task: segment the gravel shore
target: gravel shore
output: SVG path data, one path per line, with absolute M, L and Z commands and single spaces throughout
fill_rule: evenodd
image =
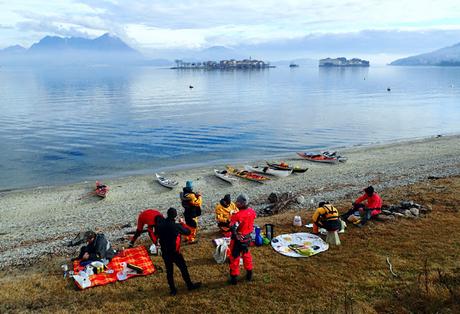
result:
M 78 232 L 89 229 L 96 229 L 102 231 L 120 248 L 123 244 L 114 240 L 121 238 L 126 231 L 134 229 L 138 213 L 145 208 L 157 208 L 164 212 L 171 206 L 180 209 L 179 193 L 186 180 L 193 180 L 195 191 L 202 191 L 204 202 L 201 229 L 214 227 L 213 208 L 224 194 L 230 193 L 234 199 L 239 193 L 244 192 L 250 196 L 252 205 L 264 203 L 271 192 L 291 192 L 296 195 L 303 195 L 307 203 L 298 206 L 302 208 L 310 207 L 310 200 L 324 199 L 333 201 L 346 198 L 353 201 L 363 188 L 372 183 L 378 192 L 390 187 L 410 184 L 425 180 L 429 177 L 444 177 L 460 175 L 460 136 L 456 135 L 364 147 L 356 147 L 343 150 L 339 153 L 348 157 L 348 161 L 337 165 L 317 164 L 297 158 L 283 158 L 286 162 L 310 168 L 307 172 L 302 174 L 294 174 L 285 178 L 276 178 L 265 184 L 240 180 L 232 186 L 213 175 L 213 169 L 225 167 L 218 165 L 167 173 L 166 176 L 179 181 L 179 186 L 172 190 L 160 186 L 154 179 L 154 175 L 129 177 L 105 181 L 112 189 L 105 200 L 89 194 L 94 186 L 94 182 L 85 182 L 66 186 L 38 188 L 0 193 L 0 268 L 12 265 L 27 265 L 38 258 L 50 255 L 60 255 L 66 258 L 76 254 L 78 247 L 69 248 L 65 246 Z M 263 164 L 264 161 L 247 161 L 251 164 Z M 242 168 L 242 164 L 233 166 Z

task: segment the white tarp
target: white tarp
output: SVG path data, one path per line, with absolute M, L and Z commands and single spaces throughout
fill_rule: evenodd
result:
M 308 233 L 293 233 L 291 234 L 283 234 L 276 237 L 272 239 L 271 244 L 274 250 L 278 252 L 283 255 L 291 257 L 308 257 L 328 250 L 329 246 L 326 242 L 316 235 Z

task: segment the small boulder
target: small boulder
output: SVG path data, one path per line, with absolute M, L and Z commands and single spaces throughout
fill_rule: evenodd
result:
M 420 212 L 418 208 L 414 207 L 410 209 L 410 211 L 412 214 L 413 215 L 417 217 L 419 216 Z
M 305 199 L 304 196 L 301 195 L 296 198 L 296 202 L 301 205 L 303 205 L 305 203 Z
M 277 203 L 279 199 L 277 194 L 273 192 L 273 193 L 270 194 L 268 198 L 268 201 L 271 203 Z
M 413 217 L 413 215 L 411 211 L 409 210 L 405 210 L 403 213 L 405 217 L 410 217 L 408 218 Z

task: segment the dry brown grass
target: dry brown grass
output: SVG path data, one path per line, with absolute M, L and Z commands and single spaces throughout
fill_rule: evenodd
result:
M 293 259 L 279 255 L 268 246 L 252 248 L 255 264 L 255 281 L 248 283 L 242 281 L 236 286 L 227 286 L 228 265 L 216 265 L 212 258 L 213 247 L 211 240 L 217 234 L 201 234 L 200 243 L 183 248 L 193 280 L 202 281 L 204 285 L 199 291 L 187 292 L 176 268 L 176 277 L 179 293 L 176 297 L 169 297 L 165 274 L 161 273 L 82 291 L 76 291 L 72 283 L 62 279 L 59 266 L 64 258 L 52 258 L 33 269 L 16 269 L 0 272 L 0 312 L 90 312 L 97 313 L 108 312 L 196 312 L 305 313 L 460 313 L 460 215 L 457 204 L 460 200 L 460 177 L 428 181 L 413 186 L 390 189 L 381 193 L 386 203 L 396 203 L 407 198 L 434 207 L 428 218 L 381 223 L 372 223 L 361 229 L 350 227 L 345 235 L 341 235 L 342 245 L 319 255 L 304 259 Z M 300 231 L 291 225 L 295 211 L 280 215 L 258 219 L 260 225 L 269 222 L 276 224 L 275 234 Z M 399 278 L 394 278 L 390 273 L 385 260 L 388 255 Z M 336 205 L 343 210 L 350 205 L 350 199 Z M 160 257 L 153 257 L 154 264 L 164 266 Z M 301 211 L 302 217 L 306 217 L 306 211 Z

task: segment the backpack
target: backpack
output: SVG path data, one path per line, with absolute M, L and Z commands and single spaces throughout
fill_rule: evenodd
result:
M 221 244 L 217 245 L 217 246 L 213 255 L 213 256 L 215 260 L 218 264 L 222 264 L 225 263 L 227 256 L 228 245 L 226 241 L 223 241 Z

